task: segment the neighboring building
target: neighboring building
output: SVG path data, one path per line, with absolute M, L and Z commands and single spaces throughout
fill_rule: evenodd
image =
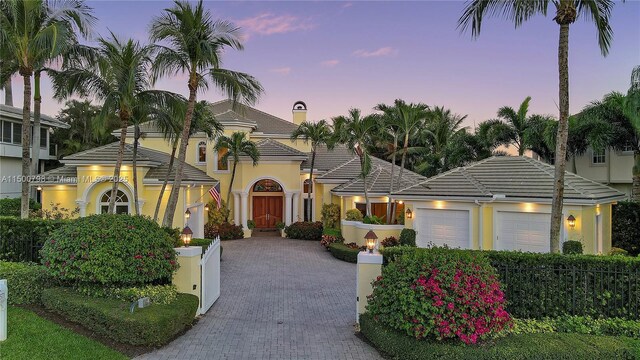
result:
M 21 189 L 21 184 L 18 180 L 22 173 L 22 109 L 6 105 L 0 105 L 0 179 L 0 198 L 9 198 L 20 197 Z M 50 136 L 54 128 L 68 128 L 69 125 L 46 115 L 41 115 L 40 142 L 39 146 L 40 156 L 40 171 L 44 170 L 44 162 L 48 160 L 55 160 L 57 156 L 57 149 L 55 145 L 50 143 Z M 33 114 L 31 120 L 33 123 Z
M 631 200 L 633 179 L 632 174 L 632 169 L 634 165 L 634 151 L 630 148 L 626 151 L 619 151 L 612 149 L 601 150 L 599 151 L 589 148 L 584 154 L 569 160 L 567 168 L 576 174 L 581 176 L 610 186 L 626 194 L 627 200 Z

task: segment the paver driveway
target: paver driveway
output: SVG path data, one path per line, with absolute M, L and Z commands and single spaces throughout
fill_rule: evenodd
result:
M 354 335 L 356 265 L 336 260 L 315 241 L 292 240 L 272 237 L 264 237 L 223 242 L 221 297 L 190 331 L 165 347 L 140 357 L 146 359 L 382 359 L 375 350 Z

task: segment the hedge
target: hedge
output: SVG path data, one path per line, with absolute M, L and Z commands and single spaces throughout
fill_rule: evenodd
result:
M 357 258 L 360 251 L 358 248 L 354 249 L 349 247 L 342 243 L 331 243 L 328 248 L 331 253 L 335 258 L 348 262 L 353 263 L 357 263 Z
M 0 200 L 0 216 L 6 216 L 21 217 L 21 198 L 5 198 Z M 34 210 L 41 210 L 41 204 L 30 198 L 29 203 L 29 209 L 33 211 Z
M 198 298 L 194 295 L 179 293 L 174 302 L 168 305 L 159 305 L 155 304 L 143 309 L 135 308 L 134 313 L 130 312 L 129 303 L 114 299 L 96 298 L 85 296 L 67 288 L 51 288 L 43 290 L 42 301 L 47 309 L 64 317 L 68 320 L 77 323 L 94 332 L 118 342 L 139 346 L 161 346 L 167 343 L 193 323 L 199 304 Z
M 0 261 L 0 279 L 6 279 L 7 281 L 9 295 L 7 299 L 9 304 L 17 305 L 24 304 L 39 304 L 44 286 L 46 282 L 46 276 L 44 270 L 40 265 L 29 263 L 10 262 Z
M 568 315 L 591 316 L 597 318 L 615 317 L 629 319 L 640 319 L 640 258 L 613 256 L 541 254 L 501 251 L 481 251 L 496 269 L 503 287 L 507 301 L 507 311 L 516 318 L 540 318 Z M 387 263 L 407 251 L 429 251 L 429 249 L 414 249 L 407 247 L 395 247 L 382 250 Z M 473 251 L 471 250 L 449 250 L 453 251 Z
M 596 319 L 591 317 L 577 316 L 563 316 L 556 318 L 534 319 L 514 319 L 514 326 L 508 330 L 508 333 L 515 334 L 548 333 L 558 332 L 594 335 L 619 336 L 624 336 L 637 339 L 640 339 L 640 321 L 616 318 Z
M 0 216 L 0 260 L 12 261 L 35 262 L 39 262 L 40 258 L 39 251 L 45 242 L 53 232 L 69 222 L 69 220 L 48 220 L 37 218 L 21 219 L 16 217 Z
M 387 355 L 389 359 L 408 360 L 436 359 L 443 360 L 484 360 L 507 359 L 530 360 L 553 360 L 560 359 L 567 360 L 636 359 L 633 346 L 630 342 L 613 337 L 558 333 L 513 335 L 496 340 L 490 344 L 471 346 L 459 343 L 427 341 L 414 339 L 399 332 L 392 330 L 377 322 L 369 314 L 361 314 L 360 319 L 360 331 L 373 345 L 377 349 Z
M 640 253 L 640 225 L 640 203 L 634 202 L 621 202 L 613 206 L 612 219 L 612 246 L 626 250 L 631 256 L 638 256 Z
M 306 240 L 321 240 L 323 232 L 323 227 L 322 222 L 305 222 L 299 221 L 287 226 L 284 230 L 287 237 L 288 238 Z

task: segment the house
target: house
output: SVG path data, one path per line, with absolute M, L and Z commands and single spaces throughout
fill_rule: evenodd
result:
M 601 150 L 595 150 L 591 147 L 583 154 L 569 160 L 567 165 L 570 170 L 576 174 L 591 180 L 608 185 L 622 192 L 627 195 L 627 200 L 631 200 L 633 179 L 632 176 L 632 169 L 634 165 L 634 149 L 630 146 L 623 150 L 615 150 L 610 148 Z
M 21 183 L 15 179 L 22 175 L 22 109 L 7 105 L 0 104 L 0 172 L 2 179 L 0 182 L 0 198 L 11 198 L 20 197 L 21 191 Z M 50 143 L 50 135 L 55 128 L 69 128 L 69 125 L 46 115 L 42 114 L 41 119 L 39 154 L 40 163 L 39 166 L 42 172 L 44 168 L 44 162 L 48 160 L 55 160 L 57 156 L 57 149 L 55 145 Z M 33 121 L 33 113 L 30 121 Z

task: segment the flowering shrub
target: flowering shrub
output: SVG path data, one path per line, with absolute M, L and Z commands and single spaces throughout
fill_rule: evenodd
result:
M 390 237 L 385 238 L 381 243 L 382 246 L 386 248 L 390 247 L 399 246 L 400 244 L 400 240 L 393 236 L 388 236 Z
M 136 285 L 155 282 L 170 281 L 172 273 L 178 268 L 173 239 L 155 222 L 148 218 L 123 214 L 102 214 L 77 219 L 64 225 L 48 237 L 41 251 L 42 261 L 48 274 L 54 278 L 72 284 L 92 284 Z
M 329 249 L 329 245 L 333 243 L 342 243 L 344 240 L 339 229 L 327 228 L 326 227 L 323 231 L 322 239 L 320 241 L 321 245 L 328 249 Z
M 323 228 L 322 222 L 305 222 L 299 221 L 294 223 L 289 226 L 285 227 L 285 233 L 287 238 L 307 240 L 319 240 L 322 238 Z
M 205 224 L 204 229 L 204 235 L 206 239 L 214 239 L 219 235 L 221 240 L 229 240 L 240 239 L 244 238 L 244 234 L 242 226 L 238 226 L 224 221 L 221 225 Z
M 334 228 L 338 226 L 340 222 L 340 206 L 336 204 L 322 204 L 321 218 L 323 223 L 324 228 Z
M 512 324 L 511 316 L 504 310 L 505 300 L 495 271 L 481 254 L 437 248 L 428 251 L 409 253 L 401 256 L 384 268 L 382 274 L 373 284 L 373 293 L 369 297 L 368 312 L 378 321 L 418 339 L 428 338 L 439 340 L 457 338 L 467 344 L 475 344 L 480 340 L 496 334 Z
M 345 212 L 345 220 L 350 221 L 363 221 L 363 215 L 361 211 L 357 209 L 351 209 Z

